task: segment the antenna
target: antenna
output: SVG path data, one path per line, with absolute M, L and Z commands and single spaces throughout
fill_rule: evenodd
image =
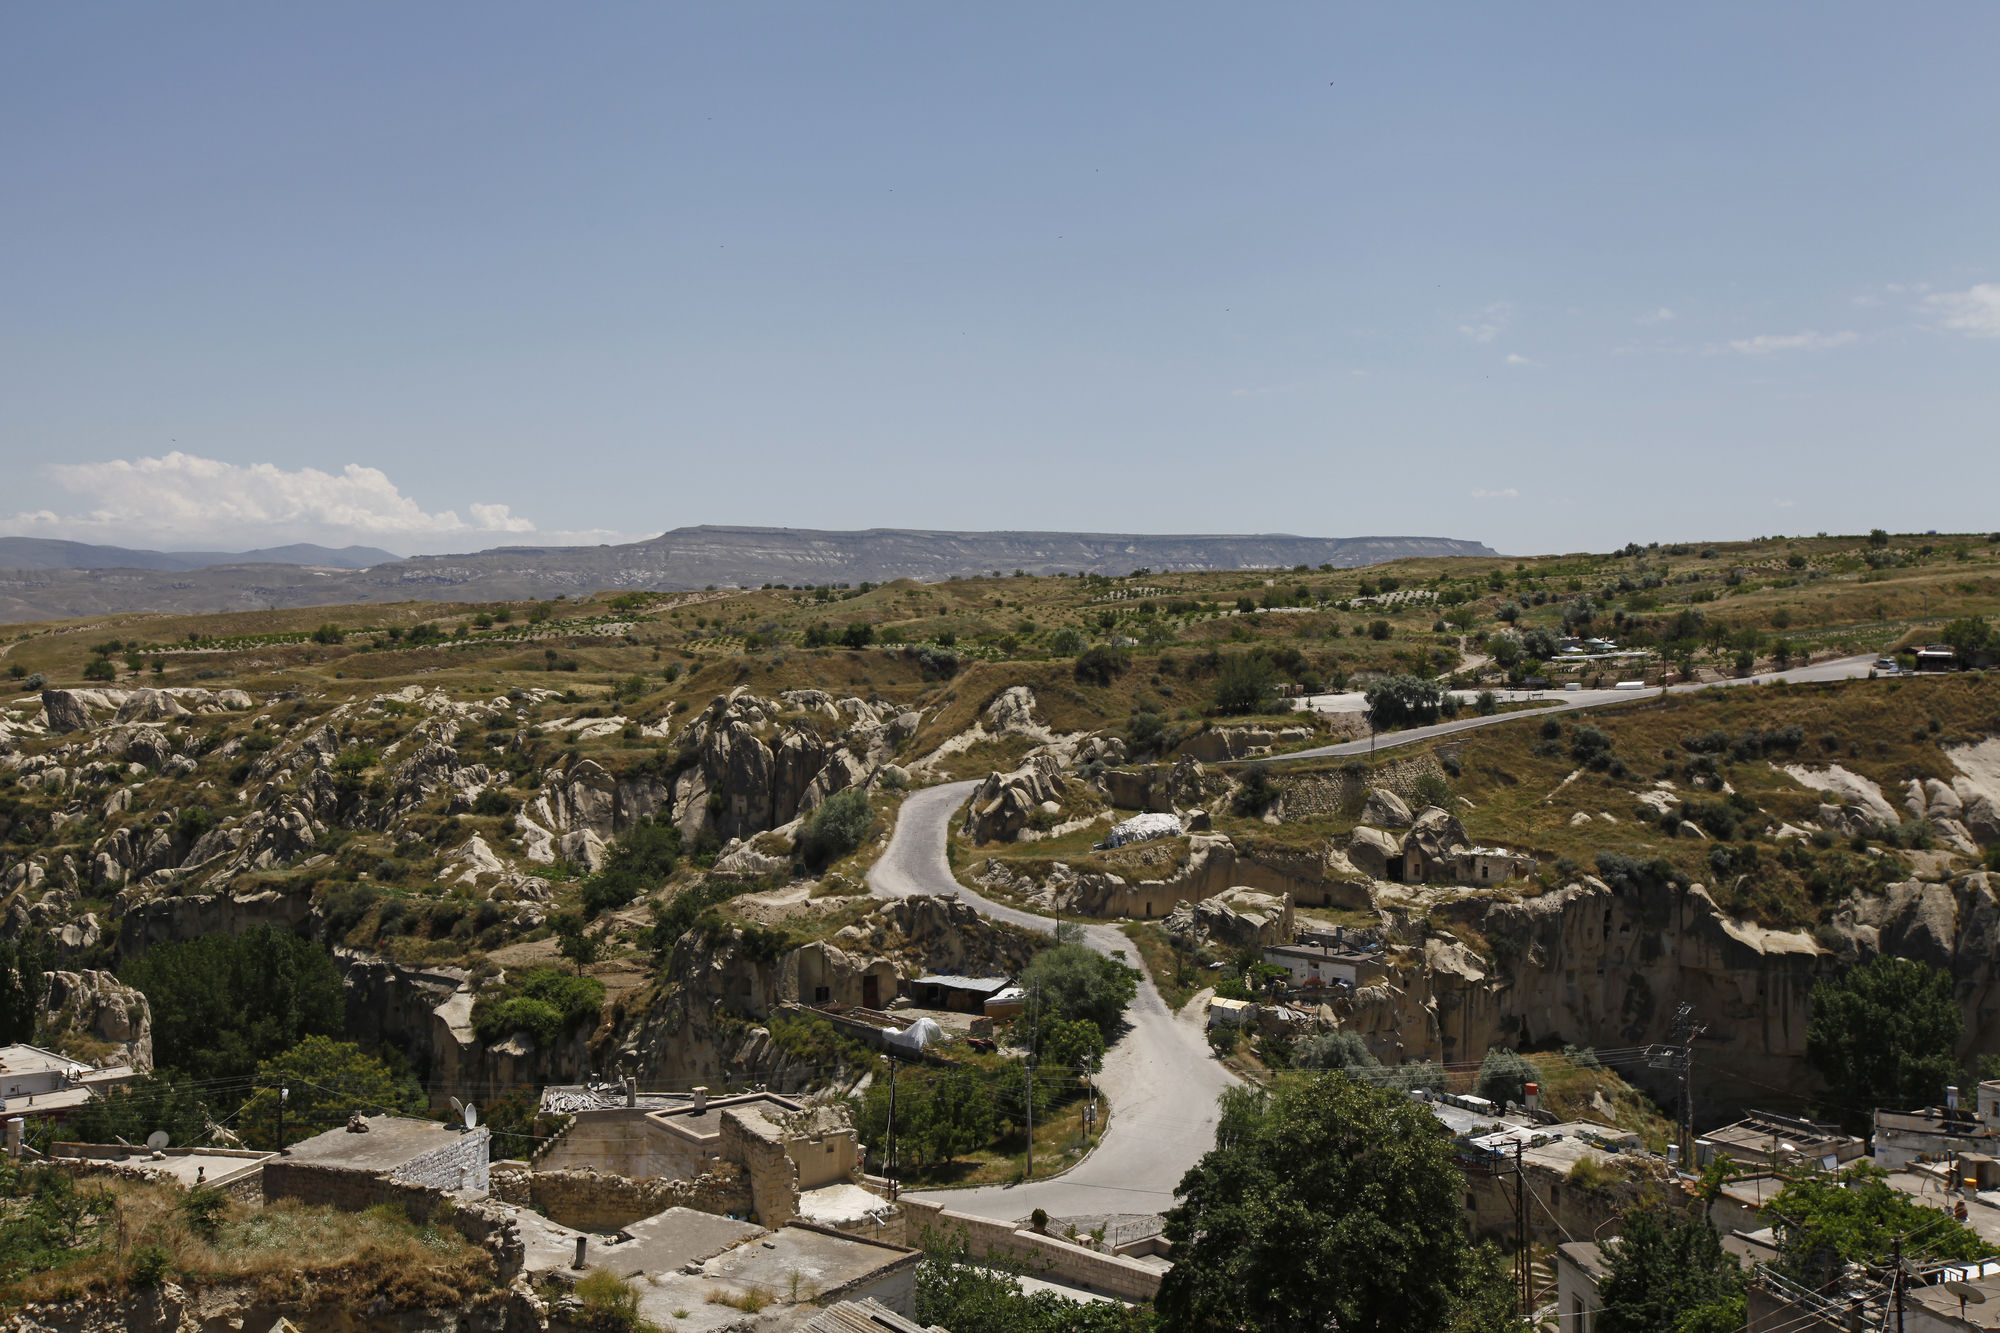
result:
M 156 1130 L 147 1137 L 146 1142 L 147 1147 L 156 1152 L 160 1151 L 167 1147 L 170 1141 L 169 1135 L 164 1131 Z

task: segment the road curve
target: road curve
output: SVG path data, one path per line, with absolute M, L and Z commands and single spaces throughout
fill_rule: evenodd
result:
M 1107 1053 L 1101 1083 L 1114 1108 L 1109 1130 L 1089 1157 L 1061 1177 L 1011 1186 L 916 1192 L 913 1196 L 945 1203 L 955 1210 L 1012 1222 L 1040 1207 L 1054 1217 L 1120 1212 L 1161 1212 L 1172 1205 L 1175 1185 L 1213 1143 L 1221 1090 L 1237 1081 L 1211 1056 L 1199 1015 L 1182 1018 L 1170 1013 L 1148 976 L 1128 1012 L 1129 1028 Z M 978 783 L 962 780 L 921 790 L 904 800 L 889 846 L 866 878 L 871 892 L 884 898 L 928 894 L 957 896 L 991 919 L 1049 933 L 1056 923 L 1050 918 L 993 902 L 957 882 L 945 854 L 950 823 Z M 1658 697 L 1663 692 L 1597 693 L 1587 698 L 1532 712 L 1464 718 L 1378 737 L 1273 756 L 1268 762 L 1352 756 L 1507 722 Z M 1876 659 L 1872 654 L 1735 680 L 1687 683 L 1664 691 L 1675 694 L 1776 681 L 1807 682 L 1864 677 Z M 1137 949 L 1112 925 L 1086 925 L 1082 939 L 1100 953 L 1124 952 L 1136 960 Z
M 1100 1084 L 1113 1107 L 1109 1126 L 1100 1143 L 1085 1160 L 1059 1177 L 1016 1185 L 915 1192 L 914 1197 L 942 1202 L 957 1211 L 1009 1221 L 1021 1220 L 1038 1207 L 1055 1217 L 1121 1212 L 1161 1212 L 1172 1205 L 1174 1189 L 1187 1170 L 1213 1145 L 1220 1091 L 1236 1081 L 1208 1050 L 1201 1015 L 1179 1018 L 1170 1012 L 1148 976 L 1127 1012 L 1128 1028 L 1107 1052 Z M 1052 933 L 1053 919 L 993 902 L 956 882 L 944 855 L 949 824 L 977 783 L 965 780 L 925 789 L 905 799 L 889 846 L 867 878 L 876 896 L 955 895 L 990 919 Z M 1138 961 L 1136 947 L 1113 926 L 1100 924 L 1085 926 L 1082 940 L 1099 953 L 1125 952 L 1129 961 Z

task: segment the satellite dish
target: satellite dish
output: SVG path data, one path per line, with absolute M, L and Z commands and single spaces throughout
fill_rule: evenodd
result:
M 147 1147 L 154 1151 L 160 1151 L 167 1147 L 170 1141 L 169 1135 L 164 1131 L 156 1130 L 147 1137 L 146 1142 Z
M 1968 1282 L 1953 1281 L 1943 1284 L 1944 1288 L 1963 1303 L 1972 1303 L 1983 1304 L 1986 1300 L 1986 1294 L 1978 1287 Z
M 477 1121 L 477 1111 L 475 1106 L 465 1104 L 462 1109 L 464 1127 L 468 1130 L 476 1127 Z
M 459 1098 L 453 1096 L 448 1099 L 455 1113 L 462 1113 L 465 1109 L 464 1105 Z

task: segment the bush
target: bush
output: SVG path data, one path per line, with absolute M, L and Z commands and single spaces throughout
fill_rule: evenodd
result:
M 28 691 L 38 691 L 46 687 L 46 677 L 39 671 L 28 676 L 23 683 L 23 688 Z
M 157 1287 L 163 1283 L 172 1265 L 171 1256 L 158 1245 L 144 1245 L 133 1248 L 128 1259 L 128 1280 L 131 1286 L 142 1289 Z
M 1079 653 L 1084 649 L 1086 641 L 1082 633 L 1074 628 L 1067 627 L 1055 632 L 1051 637 L 1049 642 L 1050 650 L 1054 653 L 1066 656 Z
M 1500 1106 L 1509 1101 L 1525 1105 L 1525 1083 L 1542 1083 L 1542 1074 L 1538 1067 L 1525 1057 L 1508 1048 L 1495 1048 L 1488 1051 L 1480 1068 L 1477 1085 L 1478 1094 Z
M 100 657 L 93 660 L 84 667 L 82 674 L 85 681 L 106 682 L 115 681 L 116 670 L 112 662 L 107 658 Z
M 582 1304 L 585 1322 L 594 1328 L 613 1333 L 620 1333 L 637 1328 L 639 1321 L 639 1292 L 632 1283 L 603 1268 L 594 1268 L 576 1283 L 575 1293 Z
M 859 788 L 848 788 L 829 797 L 814 813 L 799 840 L 799 850 L 802 858 L 810 868 L 817 872 L 858 848 L 873 830 L 875 817 L 865 791 Z
M 586 917 L 594 917 L 602 912 L 621 907 L 664 884 L 675 872 L 683 850 L 680 830 L 671 823 L 650 819 L 635 824 L 613 847 L 603 868 L 586 879 L 582 886 L 582 904 Z
M 310 637 L 312 642 L 323 645 L 334 645 L 343 642 L 345 635 L 343 630 L 335 624 L 325 623 L 313 630 Z
M 1114 678 L 1130 668 L 1130 656 L 1125 650 L 1106 644 L 1098 644 L 1078 655 L 1073 669 L 1075 678 L 1080 682 L 1102 687 L 1109 685 Z
M 1473 708 L 1477 714 L 1483 716 L 1490 716 L 1496 714 L 1498 710 L 1498 703 L 1494 692 L 1490 690 L 1483 690 L 1477 697 Z
M 1232 797 L 1232 806 L 1237 814 L 1247 817 L 1260 817 L 1281 797 L 1282 791 L 1272 779 L 1269 766 L 1259 763 L 1248 765 L 1242 775 L 1241 784 Z
M 595 978 L 576 976 L 547 967 L 534 967 L 510 978 L 504 988 L 486 990 L 475 1003 L 473 1019 L 476 1032 L 487 1042 L 502 1040 L 517 1031 L 527 1032 L 543 1050 L 553 1047 L 567 1031 L 587 1020 L 594 1021 L 601 1013 L 605 992 L 603 983 Z
M 855 622 L 847 625 L 840 637 L 842 645 L 851 649 L 860 649 L 869 646 L 875 640 L 875 631 L 873 626 L 864 622 Z
M 503 816 L 513 813 L 513 802 L 504 791 L 490 788 L 481 793 L 473 804 L 473 813 L 485 816 Z

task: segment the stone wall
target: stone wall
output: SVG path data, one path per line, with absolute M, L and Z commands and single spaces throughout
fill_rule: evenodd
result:
M 748 1216 L 755 1204 L 744 1172 L 732 1162 L 716 1163 L 710 1172 L 689 1178 L 636 1179 L 587 1169 L 528 1172 L 526 1203 L 556 1223 L 582 1231 L 613 1232 L 675 1206 L 719 1215 Z M 509 1181 L 509 1192 L 518 1191 L 518 1182 Z
M 1019 1261 L 1028 1275 L 1044 1277 L 1128 1301 L 1151 1301 L 1157 1293 L 1164 1269 L 1123 1255 L 1103 1253 L 1008 1223 L 946 1210 L 942 1205 L 906 1197 L 898 1202 L 907 1215 L 908 1243 L 919 1244 L 926 1228 L 940 1232 L 964 1231 L 973 1257 L 994 1253 Z
M 1353 778 L 1340 771 L 1289 776 L 1280 771 L 1275 779 L 1283 794 L 1282 819 L 1333 818 L 1355 815 L 1361 810 L 1370 787 L 1386 788 L 1408 802 L 1414 797 L 1418 783 L 1426 776 L 1446 776 L 1437 756 L 1429 752 L 1387 762 Z
M 635 1179 L 696 1175 L 710 1167 L 712 1161 L 700 1149 L 672 1135 L 647 1118 L 648 1107 L 577 1111 L 569 1128 L 538 1153 L 534 1164 L 539 1172 L 591 1169 Z

